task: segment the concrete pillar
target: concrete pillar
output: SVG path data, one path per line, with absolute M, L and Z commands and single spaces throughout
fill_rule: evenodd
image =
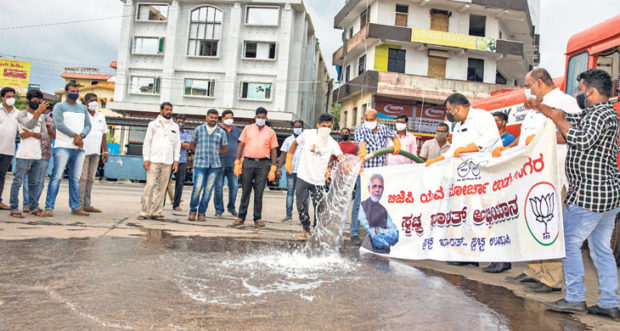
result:
M 281 16 L 279 35 L 280 45 L 279 43 L 278 58 L 278 68 L 276 73 L 275 94 L 273 106 L 274 106 L 274 111 L 294 111 L 291 109 L 287 109 L 287 96 L 291 84 L 287 84 L 289 77 L 289 66 L 291 47 L 291 40 L 293 32 L 294 12 L 290 4 L 291 3 L 286 3 L 282 11 Z
M 133 35 L 133 20 L 135 16 L 135 8 L 132 0 L 127 0 L 123 8 L 123 17 L 121 21 L 121 37 L 120 35 L 117 63 L 116 76 L 115 78 L 117 86 L 114 92 L 114 101 L 121 102 L 125 100 L 129 89 L 129 63 L 131 54 Z
M 181 100 L 181 96 L 178 96 L 173 93 L 174 89 L 182 90 L 183 82 L 174 81 L 175 72 L 174 63 L 175 58 L 177 29 L 180 10 L 180 6 L 178 0 L 173 0 L 169 8 L 167 24 L 163 65 L 163 70 L 161 75 L 160 92 L 160 102 L 170 101 L 174 103 Z M 176 96 L 175 100 L 171 99 Z
M 226 38 L 226 45 L 227 51 L 222 50 L 220 55 L 226 72 L 225 77 L 225 82 L 216 82 L 215 90 L 224 93 L 223 104 L 225 108 L 236 108 L 238 105 L 238 100 L 240 84 L 237 75 L 239 60 L 241 58 L 240 51 L 242 47 L 240 40 L 240 32 L 243 21 L 242 8 L 240 2 L 235 2 L 231 9 L 230 19 L 224 19 L 223 28 L 222 39 Z M 226 54 L 225 58 L 222 54 Z

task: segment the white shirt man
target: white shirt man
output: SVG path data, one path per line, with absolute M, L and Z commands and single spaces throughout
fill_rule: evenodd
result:
M 18 111 L 14 106 L 15 100 L 14 96 L 15 92 L 13 88 L 3 88 L 0 105 L 0 209 L 5 210 L 11 209 L 8 205 L 2 202 L 2 195 L 6 173 L 11 164 L 15 151 L 15 137 L 18 133 L 18 128 L 16 119 L 16 115 Z
M 461 147 L 465 147 L 473 143 L 479 148 L 481 152 L 491 152 L 495 147 L 502 146 L 502 142 L 494 119 L 491 113 L 477 108 L 470 107 L 467 117 L 464 123 L 458 122 L 453 130 L 452 142 L 448 151 L 444 156 L 452 156 L 456 149 Z
M 105 119 L 105 115 L 98 111 L 98 105 L 97 96 L 93 94 L 88 94 L 84 97 L 87 103 L 88 114 L 91 125 L 91 131 L 84 139 L 85 158 L 80 179 L 80 185 L 79 196 L 80 206 L 87 212 L 99 213 L 102 211 L 91 205 L 92 188 L 98 167 L 100 158 L 100 153 L 104 145 L 104 137 L 107 132 L 107 124 Z M 107 162 L 107 155 L 104 154 L 103 162 Z M 107 154 L 107 146 L 103 152 Z

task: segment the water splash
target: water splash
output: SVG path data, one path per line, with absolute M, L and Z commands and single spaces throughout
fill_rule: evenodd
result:
M 331 183 L 329 192 L 325 195 L 317 205 L 315 211 L 317 218 L 317 225 L 312 234 L 308 239 L 305 249 L 305 252 L 310 255 L 320 255 L 338 253 L 342 240 L 342 234 L 346 223 L 347 209 L 351 199 L 351 192 L 353 191 L 362 162 L 358 157 L 351 155 L 345 155 L 333 168 L 331 174 Z

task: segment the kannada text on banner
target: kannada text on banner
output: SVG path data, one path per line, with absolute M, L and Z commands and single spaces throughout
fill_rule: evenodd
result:
M 0 86 L 5 86 L 19 88 L 28 88 L 29 84 L 30 62 L 20 61 L 0 58 Z
M 555 139 L 555 128 L 549 121 L 528 147 L 517 147 L 507 151 L 499 158 L 492 158 L 490 153 L 465 154 L 460 158 L 451 158 L 426 168 L 423 164 L 406 165 L 366 169 L 362 174 L 362 204 L 360 210 L 360 221 L 369 234 L 362 245 L 362 249 L 396 258 L 407 259 L 430 259 L 446 261 L 473 261 L 477 262 L 541 260 L 563 258 L 565 253 L 562 221 L 561 189 L 558 185 L 557 157 Z

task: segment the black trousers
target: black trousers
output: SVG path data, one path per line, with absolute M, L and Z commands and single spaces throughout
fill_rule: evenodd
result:
M 185 181 L 187 164 L 185 163 L 179 163 L 178 165 L 178 169 L 175 175 L 175 181 L 176 179 L 174 195 L 173 208 L 175 208 L 179 207 L 182 196 Z
M 14 156 L 10 155 L 0 154 L 0 202 L 2 202 L 2 195 L 5 182 L 6 174 L 11 164 L 13 157 Z
M 312 201 L 313 208 L 315 209 L 314 216 L 314 225 L 315 227 L 317 222 L 316 215 L 316 207 L 321 199 L 325 193 L 325 187 L 308 183 L 298 177 L 296 185 L 296 204 L 299 216 L 300 221 L 305 232 L 310 230 L 309 209 L 308 197 L 310 196 Z
M 245 158 L 242 167 L 242 173 L 240 177 L 242 189 L 242 195 L 239 208 L 239 218 L 244 221 L 247 215 L 251 192 L 254 190 L 254 211 L 253 220 L 255 221 L 262 218 L 262 206 L 263 194 L 266 184 L 267 178 L 270 168 L 271 163 L 270 159 L 257 159 Z

